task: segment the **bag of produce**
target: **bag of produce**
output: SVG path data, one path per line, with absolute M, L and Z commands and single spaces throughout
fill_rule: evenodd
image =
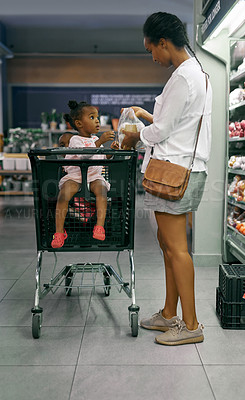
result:
M 124 108 L 123 112 L 121 114 L 118 125 L 118 135 L 119 147 L 121 150 L 121 145 L 125 136 L 126 135 L 122 133 L 123 130 L 133 132 L 139 132 L 145 125 L 140 121 L 138 117 L 136 117 L 134 110 L 131 108 Z M 136 146 L 137 151 L 138 150 L 143 151 L 145 148 L 144 144 L 140 141 L 139 141 Z

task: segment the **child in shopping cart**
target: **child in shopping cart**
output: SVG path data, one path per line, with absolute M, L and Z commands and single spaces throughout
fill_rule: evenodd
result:
M 69 122 L 73 129 L 77 130 L 79 133 L 70 137 L 70 135 L 65 137 L 65 145 L 69 143 L 69 148 L 88 147 L 100 147 L 102 144 L 114 139 L 115 135 L 114 131 L 108 131 L 103 133 L 100 138 L 95 135 L 99 131 L 100 127 L 97 108 L 85 102 L 69 101 L 68 105 L 71 110 L 69 114 L 64 115 L 65 120 Z M 69 202 L 73 196 L 77 193 L 81 186 L 82 179 L 80 167 L 74 166 L 64 166 L 66 174 L 59 182 L 59 187 L 60 191 L 58 197 L 56 208 L 56 232 L 50 245 L 54 248 L 61 248 L 64 244 L 67 234 L 64 228 L 64 223 L 68 208 Z M 87 177 L 87 181 L 90 191 L 96 196 L 96 203 L 97 221 L 93 231 L 93 238 L 101 241 L 105 240 L 105 234 L 104 225 L 107 207 L 107 191 L 110 189 L 110 185 L 101 174 L 103 166 L 92 166 L 88 168 Z M 112 156 L 99 155 L 85 156 L 72 154 L 66 155 L 65 159 L 80 159 L 85 157 L 95 159 L 109 158 Z M 113 141 L 110 148 L 119 149 L 118 143 Z

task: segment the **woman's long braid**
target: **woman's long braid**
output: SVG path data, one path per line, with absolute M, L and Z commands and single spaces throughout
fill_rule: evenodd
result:
M 184 33 L 186 41 L 185 45 L 189 51 L 194 57 L 200 66 L 203 73 L 204 72 L 205 72 L 201 63 L 197 57 L 189 42 L 189 39 L 187 35 L 186 30 Z

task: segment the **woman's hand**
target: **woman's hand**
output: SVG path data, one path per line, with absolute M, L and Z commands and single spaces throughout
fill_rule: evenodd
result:
M 134 110 L 136 117 L 140 118 L 144 112 L 145 110 L 143 108 L 136 106 L 132 106 L 129 108 L 132 108 Z M 123 107 L 120 112 L 122 113 L 124 109 Z
M 105 131 L 95 143 L 96 147 L 100 147 L 103 143 L 107 143 L 106 142 L 114 139 L 115 137 L 115 132 L 113 131 L 107 131 L 106 133 Z
M 145 119 L 146 120 L 151 123 L 153 123 L 153 115 L 149 113 L 149 112 L 142 108 L 137 106 L 132 106 L 130 107 L 134 110 L 136 117 Z M 124 108 L 122 108 L 121 110 L 121 114 L 123 112 Z
M 126 135 L 125 136 L 121 145 L 121 148 L 124 150 L 129 150 L 132 148 L 134 148 L 134 150 L 137 143 L 140 139 L 140 132 L 132 132 L 124 130 L 122 130 L 122 133 Z

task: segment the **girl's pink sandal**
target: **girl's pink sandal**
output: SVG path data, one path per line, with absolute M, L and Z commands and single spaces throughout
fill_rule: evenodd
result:
M 105 239 L 105 232 L 104 227 L 97 225 L 95 225 L 93 231 L 93 238 L 99 240 L 104 241 Z
M 59 248 L 63 247 L 65 239 L 66 239 L 68 235 L 67 234 L 65 230 L 64 229 L 64 233 L 57 232 L 53 235 L 53 239 L 51 243 L 51 247 L 54 248 Z

